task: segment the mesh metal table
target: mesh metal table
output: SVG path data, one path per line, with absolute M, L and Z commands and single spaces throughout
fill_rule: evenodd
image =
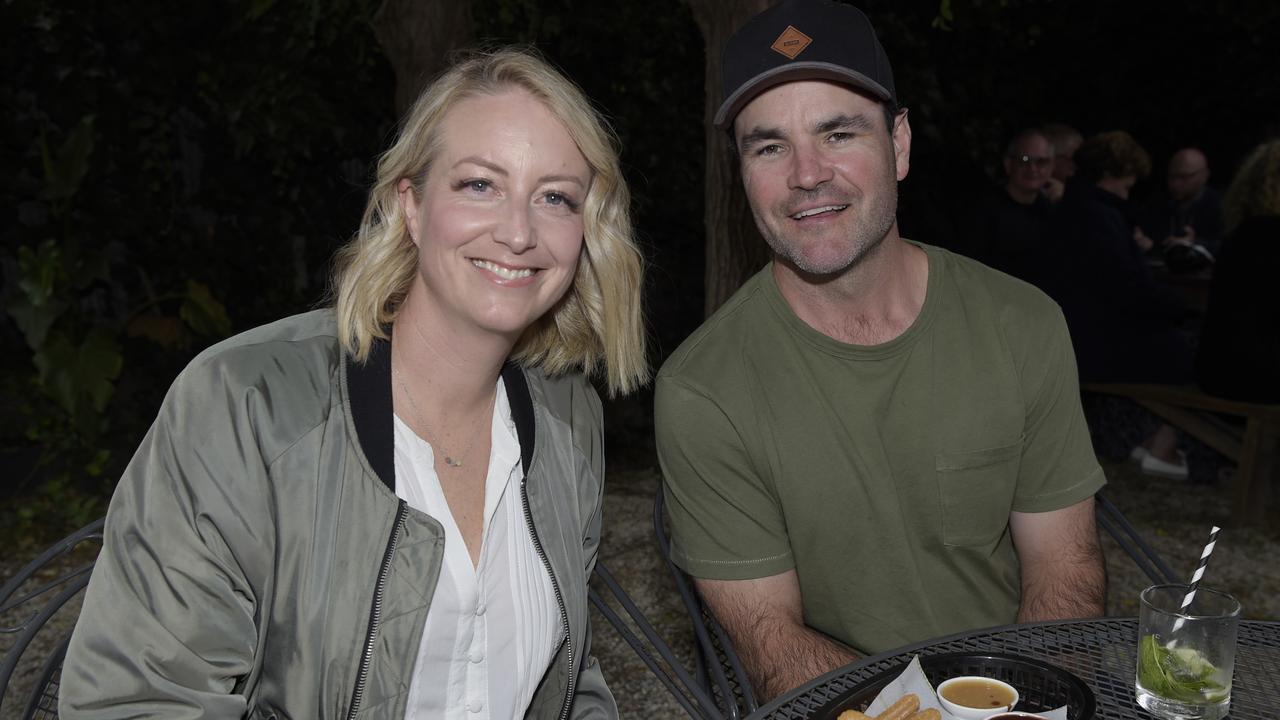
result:
M 1137 622 L 1135 618 L 1111 618 L 1006 626 L 935 639 L 868 658 L 814 680 L 761 708 L 752 718 L 791 719 L 807 718 L 844 692 L 917 654 L 922 656 L 960 652 L 993 652 L 1020 655 L 1042 660 L 1072 672 L 1090 687 L 1097 701 L 1096 719 L 1105 720 L 1153 717 L 1137 706 L 1134 700 Z M 1230 716 L 1234 720 L 1274 720 L 1280 717 L 1280 622 L 1245 620 L 1240 623 Z

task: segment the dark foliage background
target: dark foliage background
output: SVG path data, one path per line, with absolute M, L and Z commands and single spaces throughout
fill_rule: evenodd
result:
M 330 256 L 355 228 L 376 157 L 394 133 L 393 77 L 370 28 L 378 0 L 243 0 L 179 3 L 6 0 L 0 4 L 1 126 L 0 225 L 4 312 L 0 320 L 0 523 L 14 540 L 37 542 L 100 514 L 117 475 L 149 424 L 171 379 L 196 352 L 220 338 L 321 302 Z M 869 0 L 861 4 L 877 23 L 915 132 L 912 174 L 902 187 L 902 223 L 907 236 L 954 247 L 962 238 L 956 219 L 993 174 L 1004 139 L 1021 127 L 1057 119 L 1091 132 L 1122 127 L 1150 149 L 1159 169 L 1175 148 L 1193 143 L 1206 149 L 1219 185 L 1249 147 L 1278 131 L 1275 37 L 1280 37 L 1280 5 L 1260 0 L 1179 0 L 1114 3 L 1072 0 Z M 613 122 L 622 142 L 642 240 L 652 265 L 647 296 L 656 366 L 702 318 L 703 39 L 680 0 L 475 0 L 475 35 L 487 41 L 533 43 L 581 84 Z M 643 393 L 609 406 L 610 451 L 624 462 L 649 462 L 649 396 Z

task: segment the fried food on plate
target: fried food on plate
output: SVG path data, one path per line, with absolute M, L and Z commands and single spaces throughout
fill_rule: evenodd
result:
M 875 717 L 875 720 L 906 720 L 919 709 L 919 699 L 917 695 L 913 693 L 907 693 L 896 701 L 880 714 Z

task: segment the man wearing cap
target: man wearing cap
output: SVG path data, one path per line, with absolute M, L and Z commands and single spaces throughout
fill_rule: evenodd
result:
M 758 693 L 764 700 L 862 655 L 961 630 L 1021 621 L 1102 614 L 1106 583 L 1093 518 L 1092 496 L 1104 483 L 1082 415 L 1070 342 L 1059 309 L 1037 289 L 965 258 L 898 236 L 895 186 L 908 172 L 912 130 L 897 103 L 890 64 L 866 16 L 853 7 L 822 0 L 788 0 L 753 18 L 730 39 L 723 56 L 725 99 L 714 122 L 732 134 L 752 212 L 774 260 L 751 279 L 668 359 L 657 381 L 655 426 L 672 529 L 673 560 L 690 575 L 742 654 Z

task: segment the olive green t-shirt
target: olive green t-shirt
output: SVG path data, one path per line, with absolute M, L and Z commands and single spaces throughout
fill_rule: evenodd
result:
M 795 568 L 802 592 L 805 623 L 868 654 L 931 637 L 1015 621 L 1020 592 L 1018 561 L 1008 527 L 1010 513 L 1058 510 L 1089 497 L 1104 484 L 1083 416 L 1072 349 L 1061 311 L 1046 295 L 1027 284 L 946 250 L 920 245 L 928 254 L 929 277 L 925 302 L 917 319 L 902 335 L 882 345 L 856 346 L 834 340 L 802 322 L 786 304 L 768 266 L 750 280 L 670 357 L 657 377 L 655 423 L 676 563 L 694 577 L 731 580 L 767 577 Z

